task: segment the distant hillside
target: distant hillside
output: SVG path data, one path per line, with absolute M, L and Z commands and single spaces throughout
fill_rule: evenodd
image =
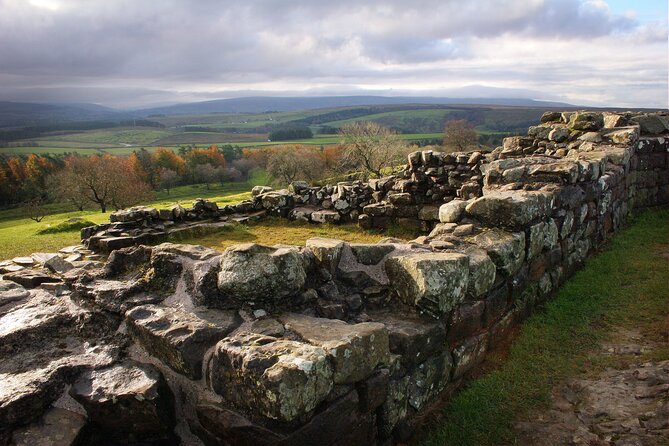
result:
M 158 115 L 196 114 L 215 113 L 260 113 L 270 111 L 289 111 L 370 105 L 417 104 L 443 104 L 515 106 L 547 108 L 559 107 L 570 108 L 574 106 L 564 103 L 537 101 L 529 99 L 471 98 L 406 97 L 362 96 L 324 96 L 322 97 L 250 97 L 226 99 L 183 104 L 140 110 L 136 111 L 143 116 Z
M 6 128 L 50 125 L 67 122 L 94 121 L 102 121 L 128 119 L 130 115 L 105 107 L 93 104 L 78 103 L 74 104 L 25 103 L 0 101 L 0 128 Z

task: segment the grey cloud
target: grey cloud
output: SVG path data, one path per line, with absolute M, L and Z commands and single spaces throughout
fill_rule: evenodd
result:
M 355 83 L 398 82 L 409 79 L 464 76 L 468 73 L 421 66 L 448 61 L 477 60 L 474 40 L 518 35 L 530 40 L 557 39 L 573 41 L 575 45 L 587 45 L 592 38 L 626 34 L 653 41 L 662 33 L 661 26 L 643 29 L 632 19 L 614 14 L 588 0 L 412 0 L 342 0 L 330 2 L 305 0 L 247 0 L 243 2 L 207 0 L 192 1 L 166 0 L 50 0 L 62 6 L 54 11 L 33 6 L 26 0 L 0 0 L 0 79 L 4 86 L 0 94 L 18 96 L 31 89 L 54 95 L 57 90 L 109 102 L 107 91 L 147 91 L 133 95 L 135 99 L 169 96 L 181 99 L 179 91 L 190 91 L 188 98 L 207 89 L 251 88 L 279 81 L 298 83 L 355 87 Z M 541 77 L 545 74 L 501 67 L 489 72 L 470 71 L 470 78 L 493 81 L 519 75 Z M 394 72 L 387 66 L 399 66 L 402 70 Z

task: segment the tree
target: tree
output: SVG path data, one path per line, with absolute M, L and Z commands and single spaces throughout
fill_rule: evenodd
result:
M 165 168 L 161 168 L 159 172 L 159 187 L 166 190 L 169 195 L 171 189 L 176 186 L 181 182 L 181 177 L 178 173 L 173 170 Z
M 211 164 L 207 163 L 208 164 L 199 164 L 194 167 L 193 172 L 193 177 L 196 183 L 205 183 L 206 189 L 210 189 L 210 184 L 217 182 L 221 180 L 223 176 L 223 172 L 221 171 L 225 168 L 216 167 Z
M 447 122 L 444 131 L 444 146 L 451 151 L 465 151 L 473 146 L 476 146 L 477 142 L 477 135 L 474 126 L 466 120 L 462 119 L 460 120 L 452 120 Z
M 282 184 L 288 184 L 297 180 L 304 180 L 312 182 L 321 178 L 325 172 L 323 160 L 320 150 L 315 148 L 309 148 L 302 146 L 282 146 L 273 148 L 272 153 L 267 162 L 267 170 L 271 177 L 276 181 Z
M 149 197 L 151 191 L 149 185 L 140 179 L 127 159 L 106 155 L 102 156 L 95 155 L 86 157 L 71 156 L 65 161 L 65 174 L 57 178 L 60 183 L 58 187 L 71 189 L 73 194 L 80 194 L 88 200 L 100 207 L 101 212 L 105 213 L 110 205 L 117 209 L 133 205 Z
M 180 176 L 184 174 L 186 170 L 186 163 L 183 158 L 170 149 L 164 148 L 159 148 L 152 153 L 153 163 L 157 170 L 166 169 L 176 172 Z
M 49 196 L 53 201 L 62 202 L 70 202 L 78 211 L 83 211 L 86 205 L 90 201 L 87 197 L 87 191 L 83 182 L 78 181 L 72 169 L 66 168 L 46 178 L 46 183 Z
M 346 125 L 340 130 L 343 137 L 344 150 L 342 168 L 360 170 L 363 177 L 367 178 L 371 175 L 381 177 L 387 169 L 393 168 L 405 162 L 404 158 L 408 152 L 406 143 L 400 139 L 395 132 L 374 122 L 356 122 Z
M 249 181 L 249 175 L 252 170 L 257 167 L 257 163 L 254 160 L 246 158 L 241 158 L 233 161 L 232 166 L 241 173 L 242 177 L 245 181 Z
M 153 155 L 143 148 L 138 151 L 134 151 L 129 158 L 129 163 L 132 167 L 132 168 L 142 181 L 148 183 L 151 187 L 155 189 L 158 183 L 158 169 L 154 162 Z

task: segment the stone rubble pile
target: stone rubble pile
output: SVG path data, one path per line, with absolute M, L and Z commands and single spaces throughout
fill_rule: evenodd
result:
M 201 199 L 190 209 L 176 208 L 168 212 L 139 207 L 114 214 L 112 223 L 82 230 L 87 249 L 79 246 L 59 255 L 39 254 L 2 263 L 0 286 L 0 440 L 8 442 L 54 434 L 44 427 L 55 420 L 68 428 L 68 442 L 113 439 L 116 443 L 233 445 L 390 444 L 407 440 L 417 416 L 442 395 L 453 392 L 497 344 L 584 263 L 585 259 L 616 231 L 636 208 L 669 204 L 669 138 L 645 134 L 666 115 L 621 115 L 617 122 L 609 115 L 588 113 L 545 115 L 546 137 L 510 142 L 489 154 L 451 155 L 428 152 L 412 154 L 403 174 L 366 183 L 352 183 L 318 189 L 297 182 L 284 191 L 255 188 L 253 200 L 221 209 Z M 304 247 L 241 244 L 220 252 L 205 247 L 167 243 L 148 247 L 142 234 L 162 227 L 162 232 L 204 224 L 229 224 L 234 219 L 263 214 L 320 221 L 355 220 L 377 228 L 391 221 L 412 222 L 431 231 L 408 243 L 389 238 L 376 244 L 358 244 L 323 238 L 309 239 Z M 614 121 L 616 125 L 636 122 L 634 139 L 622 144 L 609 140 L 568 147 L 572 132 L 619 131 L 603 126 Z M 570 130 L 564 141 L 553 143 L 560 128 Z M 92 251 L 112 251 L 104 262 Z

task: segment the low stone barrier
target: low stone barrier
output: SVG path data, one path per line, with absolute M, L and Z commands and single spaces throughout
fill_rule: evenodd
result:
M 665 115 L 616 115 L 638 125 L 604 130 L 613 117 L 602 114 L 550 114 L 528 140 L 515 136 L 491 154 L 471 155 L 454 169 L 445 169 L 447 156 L 430 152 L 410 155 L 407 170 L 415 180 L 397 180 L 375 203 L 355 202 L 360 224 L 380 218 L 406 218 L 429 222 L 430 233 L 409 242 L 388 239 L 375 244 L 357 244 L 322 238 L 309 239 L 304 247 L 239 245 L 220 252 L 201 247 L 166 243 L 155 246 L 136 245 L 132 231 L 149 222 L 201 221 L 198 213 L 219 223 L 263 212 L 289 216 L 323 190 L 294 186 L 287 193 L 257 189 L 255 199 L 226 211 L 204 203 L 160 217 L 161 211 L 134 209 L 116 215 L 109 227 L 84 230 L 89 249 L 105 243 L 111 254 L 105 260 L 82 248 L 0 264 L 0 351 L 4 362 L 0 374 L 0 431 L 5 439 L 44 434 L 45 418 L 73 426 L 74 436 L 132 441 L 216 444 L 390 444 L 408 439 L 416 416 L 458 385 L 510 331 L 559 288 L 635 209 L 669 203 L 669 138 L 644 131 L 644 126 L 667 132 Z M 361 197 L 380 192 L 379 182 L 341 186 L 343 195 Z M 131 237 L 131 245 L 114 250 L 106 238 Z M 425 221 L 417 217 L 427 206 L 436 208 Z M 397 217 L 397 209 L 414 207 L 410 217 Z M 386 207 L 378 216 L 364 209 Z M 66 260 L 68 253 L 78 251 L 81 258 Z

